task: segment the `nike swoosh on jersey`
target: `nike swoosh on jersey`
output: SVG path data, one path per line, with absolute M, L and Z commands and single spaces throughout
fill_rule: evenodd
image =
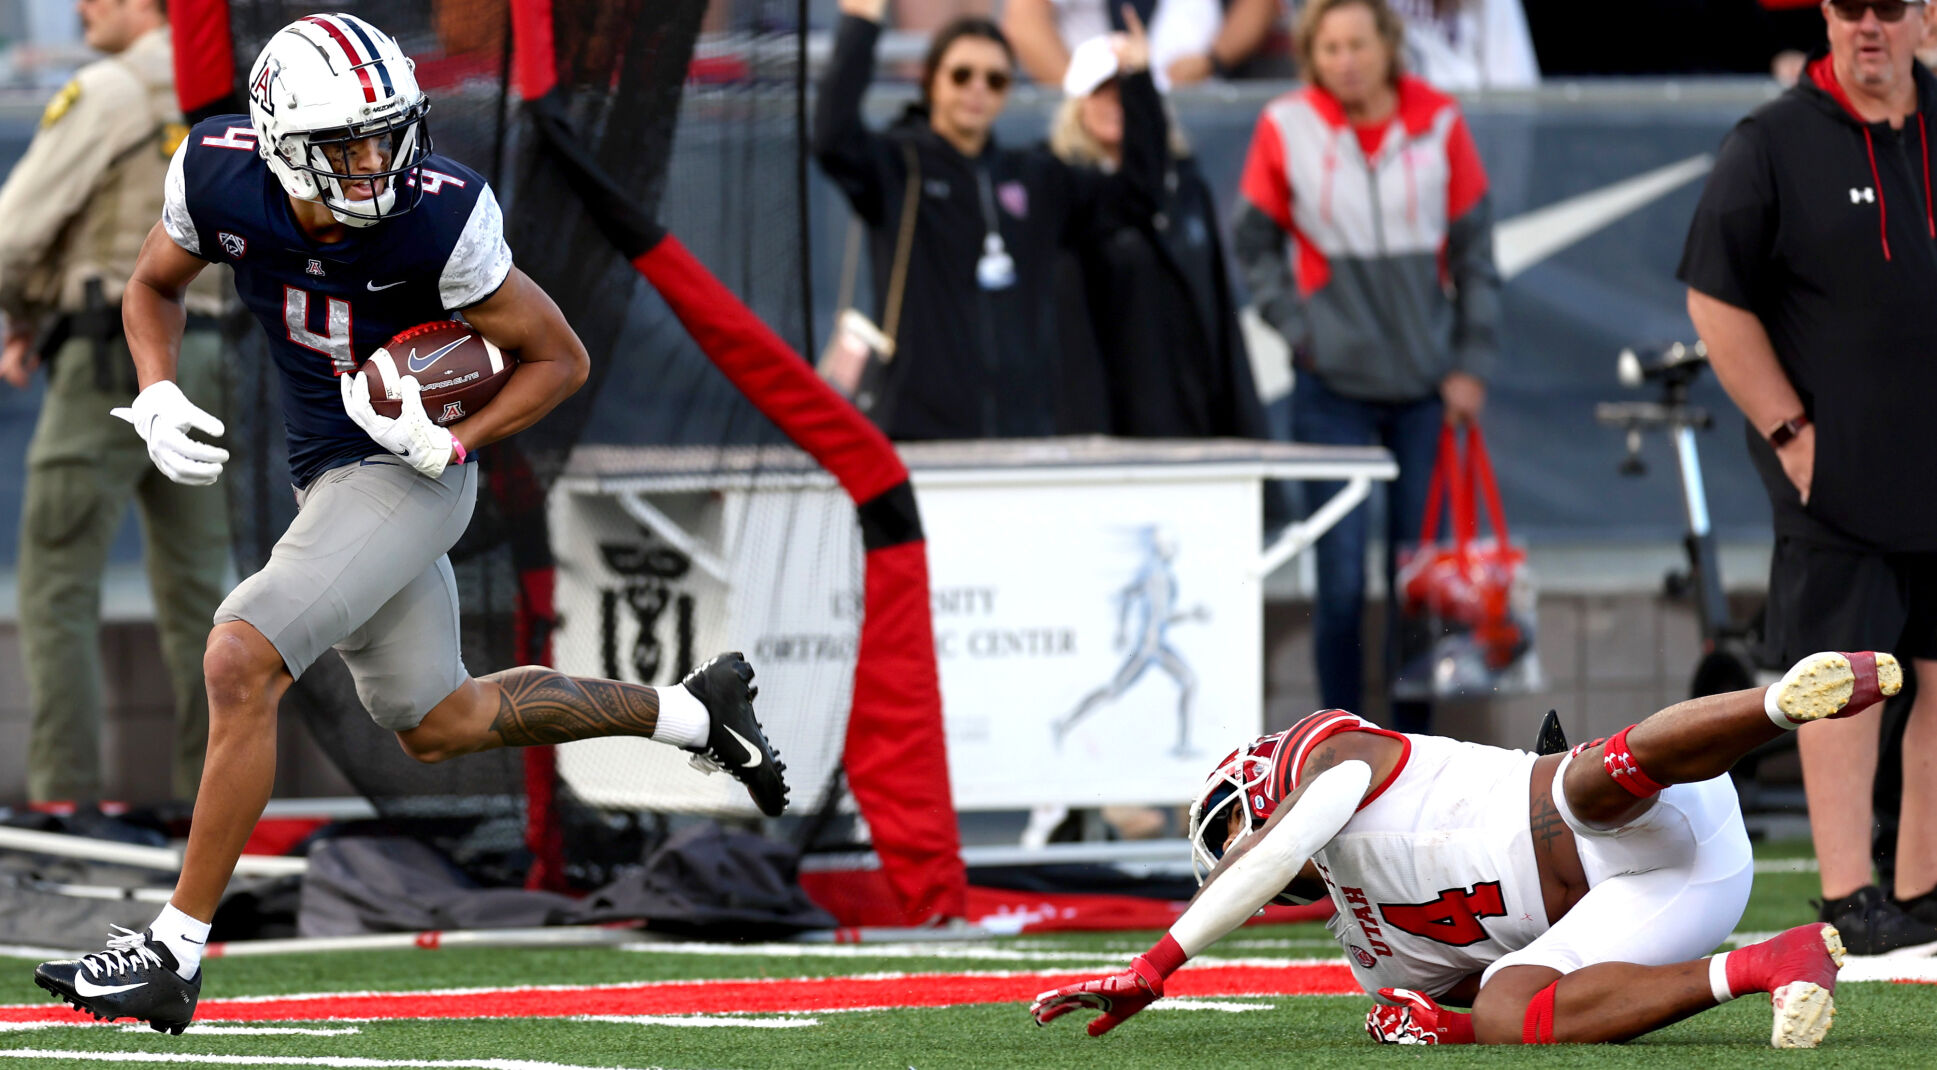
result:
M 406 361 L 409 372 L 418 373 L 427 370 L 441 356 L 463 343 L 467 339 L 461 338 L 437 349 L 422 358 L 418 357 L 413 347 Z
M 763 761 L 763 752 L 730 726 L 723 726 L 727 732 L 737 740 L 749 754 L 750 759 L 741 767 L 747 769 L 759 768 Z
M 75 980 L 76 991 L 82 996 L 93 997 L 124 992 L 145 986 L 147 982 L 116 986 L 98 986 L 88 980 L 84 973 L 77 973 Z
M 402 285 L 409 280 L 400 280 L 379 286 L 372 280 L 366 281 L 366 288 L 371 292 L 377 292 Z

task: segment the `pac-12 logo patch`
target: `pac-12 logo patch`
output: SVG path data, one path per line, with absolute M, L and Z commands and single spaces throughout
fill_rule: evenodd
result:
M 441 422 L 447 422 L 462 418 L 464 414 L 462 402 L 458 401 L 450 401 L 444 407 L 441 418 Z
M 1353 957 L 1362 968 L 1373 969 L 1377 963 L 1376 957 L 1369 951 L 1356 945 L 1351 945 L 1350 950 Z
M 231 258 L 240 259 L 246 251 L 246 241 L 242 236 L 226 231 L 219 231 L 218 236 L 219 242 Z

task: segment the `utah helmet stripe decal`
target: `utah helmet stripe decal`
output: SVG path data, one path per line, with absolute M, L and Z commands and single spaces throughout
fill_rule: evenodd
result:
M 380 76 L 386 98 L 397 95 L 381 52 L 367 31 L 362 20 L 346 15 L 339 18 L 350 29 L 361 42 Z
M 361 66 L 356 50 L 347 36 L 325 16 L 313 15 L 302 20 L 322 27 L 342 49 L 359 77 L 364 94 L 366 103 L 374 103 L 376 99 L 374 87 L 367 70 Z

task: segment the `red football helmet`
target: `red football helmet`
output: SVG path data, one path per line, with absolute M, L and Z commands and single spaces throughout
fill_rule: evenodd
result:
M 1242 805 L 1247 816 L 1246 824 L 1230 845 L 1237 844 L 1263 826 L 1273 812 L 1282 793 L 1277 782 L 1276 755 L 1288 732 L 1282 732 L 1257 738 L 1220 761 L 1193 802 L 1189 812 L 1188 834 L 1192 847 L 1193 871 L 1200 885 L 1224 855 L 1232 806 Z

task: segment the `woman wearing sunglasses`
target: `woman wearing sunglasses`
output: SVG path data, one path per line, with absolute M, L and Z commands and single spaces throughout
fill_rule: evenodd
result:
M 1890 885 L 1872 880 L 1872 784 L 1879 767 L 1879 710 L 1799 734 L 1798 741 L 1822 890 L 1820 917 L 1838 927 L 1850 952 L 1868 955 L 1937 945 L 1937 783 L 1928 771 L 1937 742 L 1937 453 L 1930 436 L 1930 405 L 1937 392 L 1937 308 L 1937 210 L 1932 203 L 1937 157 L 1937 80 L 1914 59 L 1925 32 L 1927 5 L 1896 0 L 1829 0 L 1822 5 L 1828 47 L 1810 57 L 1797 84 L 1741 121 L 1722 144 L 1690 227 L 1678 276 L 1688 287 L 1688 309 L 1723 386 L 1747 418 L 1750 454 L 1771 500 L 1776 539 L 1770 569 L 1764 653 L 1776 660 L 1795 650 L 1859 649 L 1866 636 L 1911 663 L 1919 686 L 1902 735 L 1902 799 Z
M 1114 175 L 1068 166 L 1049 154 L 999 145 L 991 135 L 1014 76 L 1014 54 L 993 21 L 961 18 L 935 33 L 922 67 L 919 100 L 885 131 L 870 131 L 860 116 L 886 0 L 841 0 L 841 19 L 833 57 L 819 90 L 813 131 L 818 162 L 868 228 L 877 322 L 894 328 L 892 359 L 870 363 L 854 382 L 840 382 L 875 423 L 896 440 L 1042 436 L 1074 430 L 1063 414 L 1062 365 L 1051 276 L 1057 250 L 1074 244 L 1100 208 L 1146 218 L 1156 210 L 1163 179 L 1164 116 L 1147 67 L 1148 41 L 1133 11 L 1125 16 L 1133 27 L 1116 45 L 1123 72 L 1124 164 Z M 905 263 L 904 284 L 893 286 L 897 259 Z M 905 241 L 902 220 L 907 205 L 915 205 Z

